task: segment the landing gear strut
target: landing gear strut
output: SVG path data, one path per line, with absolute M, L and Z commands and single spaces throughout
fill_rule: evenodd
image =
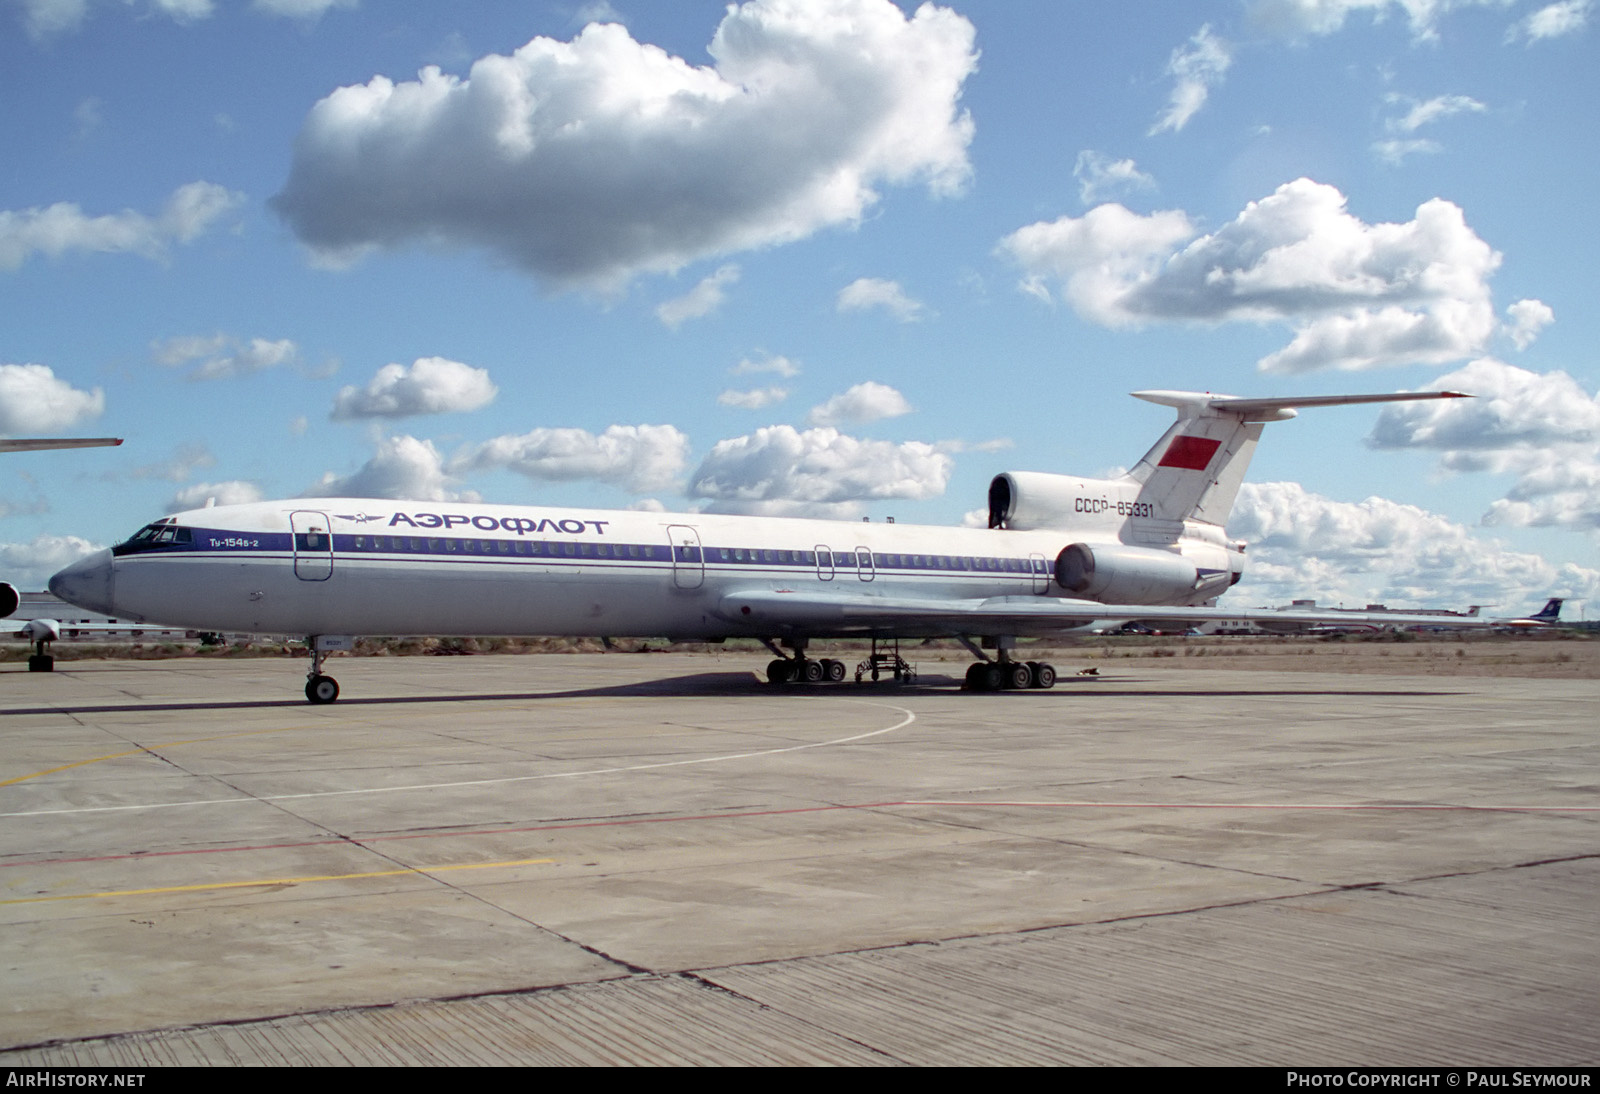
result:
M 54 657 L 47 650 L 48 639 L 42 639 L 35 642 L 35 653 L 28 658 L 28 667 L 30 672 L 48 672 L 53 671 Z
M 1054 686 L 1057 676 L 1054 666 L 1043 662 L 1017 662 L 1010 659 L 1010 640 L 997 638 L 998 655 L 996 660 L 981 660 L 969 666 L 966 675 L 966 687 L 972 691 L 989 691 L 1035 689 L 1048 689 Z M 968 640 L 961 640 L 976 656 L 984 657 L 981 651 Z
M 55 620 L 37 619 L 23 624 L 19 633 L 33 642 L 34 652 L 28 659 L 28 668 L 30 672 L 53 672 L 54 658 L 49 651 L 51 642 L 60 637 L 60 626 Z
M 338 699 L 340 692 L 339 684 L 333 677 L 323 674 L 322 670 L 325 659 L 334 651 L 354 649 L 354 638 L 349 636 L 318 635 L 307 639 L 311 650 L 312 663 L 307 675 L 305 694 L 308 701 L 317 705 L 331 704 Z

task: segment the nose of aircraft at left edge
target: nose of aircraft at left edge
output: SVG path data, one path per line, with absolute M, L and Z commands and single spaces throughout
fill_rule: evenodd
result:
M 111 549 L 102 549 L 72 564 L 54 575 L 49 582 L 49 591 L 61 600 L 80 608 L 105 614 L 112 614 L 113 561 Z

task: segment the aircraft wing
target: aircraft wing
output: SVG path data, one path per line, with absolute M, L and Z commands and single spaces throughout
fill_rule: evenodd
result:
M 855 593 L 753 589 L 724 595 L 715 614 L 725 620 L 777 634 L 824 636 L 878 633 L 912 636 L 997 635 L 1044 636 L 1105 620 L 1134 620 L 1190 626 L 1213 621 L 1281 622 L 1367 624 L 1383 627 L 1410 626 L 1444 626 L 1482 629 L 1490 624 L 1486 619 L 1386 612 L 1376 613 L 1337 611 L 1257 609 L 1104 604 L 1092 601 L 1039 595 L 962 599 L 937 599 Z
M 19 438 L 17 439 L 0 439 L 0 452 L 29 451 L 121 445 L 123 441 L 119 438 Z
M 36 641 L 56 641 L 64 633 L 74 636 L 86 633 L 118 633 L 125 634 L 137 631 L 179 630 L 183 629 L 145 623 L 121 622 L 74 622 L 42 617 L 33 619 L 7 620 L 0 629 L 0 633 Z

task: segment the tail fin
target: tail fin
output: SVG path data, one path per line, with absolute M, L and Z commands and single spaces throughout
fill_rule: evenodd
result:
M 1538 621 L 1554 623 L 1558 621 L 1560 612 L 1563 602 L 1563 598 L 1550 598 L 1543 608 L 1531 618 Z
M 1127 475 L 1141 485 L 1139 500 L 1150 504 L 1153 512 L 1169 519 L 1190 519 L 1225 526 L 1265 423 L 1295 418 L 1296 408 L 1382 402 L 1471 397 L 1456 391 L 1253 399 L 1194 392 L 1160 390 L 1133 392 L 1136 398 L 1176 408 L 1178 419 Z

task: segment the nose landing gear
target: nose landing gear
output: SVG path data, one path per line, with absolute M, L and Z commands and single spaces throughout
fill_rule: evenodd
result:
M 306 697 L 311 703 L 320 705 L 334 702 L 339 697 L 339 686 L 336 680 L 330 676 L 314 673 L 309 674 L 305 688 Z
M 330 653 L 341 650 L 353 650 L 354 640 L 353 636 L 318 635 L 309 637 L 307 642 L 311 649 L 312 663 L 307 675 L 305 694 L 308 701 L 316 705 L 330 704 L 338 699 L 340 692 L 339 684 L 333 677 L 323 674 L 322 670 L 324 662 Z

